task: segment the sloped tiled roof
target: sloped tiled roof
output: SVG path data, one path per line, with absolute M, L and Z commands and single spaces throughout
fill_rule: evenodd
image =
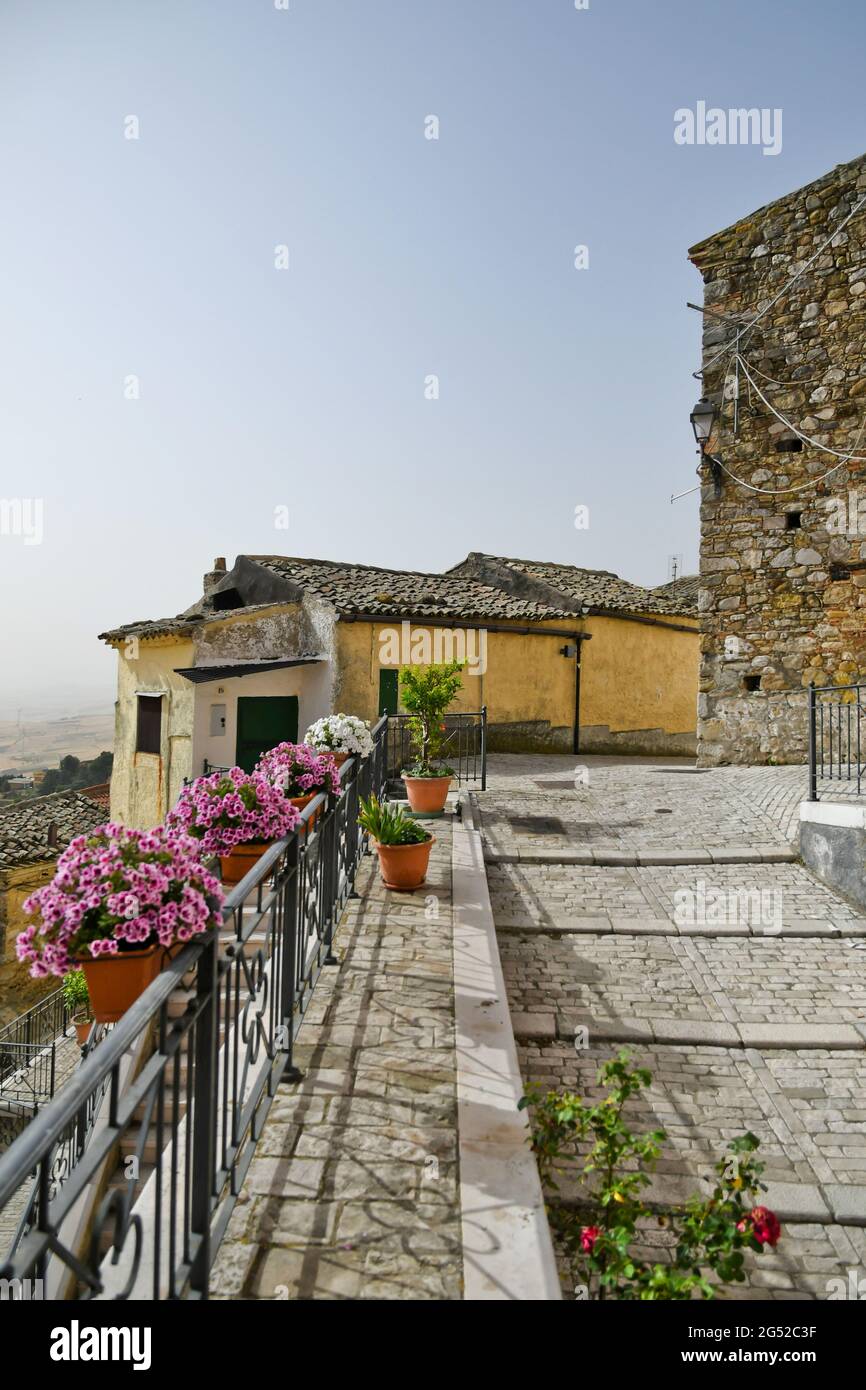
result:
M 105 807 L 79 791 L 61 791 L 46 796 L 24 801 L 0 812 L 0 870 L 56 858 L 72 839 L 106 822 L 108 818 Z M 56 825 L 56 845 L 48 844 L 51 825 Z
M 99 640 L 110 642 L 122 642 L 131 637 L 152 638 L 163 636 L 189 637 L 204 623 L 230 621 L 236 618 L 239 610 L 233 609 L 218 611 L 209 608 L 203 600 L 199 600 L 194 606 L 173 618 L 134 621 L 99 634 Z M 248 613 L 258 608 L 263 610 L 274 607 L 274 602 L 246 606 L 243 611 Z
M 695 613 L 697 612 L 700 583 L 700 576 L 696 574 L 681 576 L 663 585 L 657 586 L 651 591 L 663 600 L 687 605 L 678 611 Z
M 99 784 L 95 784 L 91 786 L 80 789 L 82 795 L 94 802 L 103 809 L 103 812 L 107 815 L 110 804 L 110 780 Z
M 527 620 L 560 619 L 569 615 L 564 608 L 509 594 L 496 587 L 453 572 L 438 574 L 386 569 L 364 565 L 276 556 L 247 556 L 249 560 L 331 602 L 340 614 L 366 614 L 396 617 L 406 614 L 428 618 Z
M 514 579 L 542 586 L 550 597 L 558 596 L 571 614 L 580 614 L 595 609 L 613 612 L 634 613 L 696 615 L 697 607 L 686 587 L 692 576 L 675 582 L 683 588 L 673 591 L 670 585 L 654 589 L 634 584 L 609 571 L 594 570 L 566 564 L 473 553 L 454 570 L 483 572 L 488 579 L 498 572 L 504 581 Z

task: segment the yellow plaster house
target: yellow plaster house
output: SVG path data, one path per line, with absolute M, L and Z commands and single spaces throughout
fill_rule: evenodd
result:
M 490 749 L 670 753 L 694 752 L 699 638 L 689 580 L 657 590 L 640 589 L 610 574 L 474 555 L 442 575 L 278 556 L 239 556 L 230 572 L 220 560 L 205 578 L 203 597 L 177 618 L 128 624 L 101 634 L 118 651 L 119 665 L 111 815 L 129 825 L 148 826 L 165 818 L 186 777 L 199 776 L 211 766 L 253 765 L 262 749 L 284 739 L 298 739 L 318 716 L 340 710 L 370 719 L 398 709 L 397 668 L 412 661 L 465 659 L 464 686 L 455 709 L 487 709 Z

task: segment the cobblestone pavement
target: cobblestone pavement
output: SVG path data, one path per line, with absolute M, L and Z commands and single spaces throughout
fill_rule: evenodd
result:
M 422 894 L 395 894 L 383 889 L 373 857 L 362 866 L 356 885 L 360 898 L 348 904 L 335 941 L 341 967 L 322 971 L 294 1055 L 305 1076 L 300 1084 L 282 1086 L 272 1106 L 212 1274 L 212 1297 L 223 1299 L 324 1299 L 441 1300 L 462 1298 L 462 1258 L 457 1186 L 456 1060 L 454 1048 L 450 820 L 438 821 L 428 881 Z
M 805 793 L 806 771 L 803 767 L 694 769 L 688 760 L 655 761 L 556 755 L 495 755 L 491 757 L 487 793 L 478 797 L 488 850 L 500 855 L 542 851 L 550 855 L 567 848 L 616 847 L 623 851 L 707 848 L 716 851 L 747 846 L 785 847 L 798 836 L 798 806 Z
M 607 919 L 657 923 L 660 929 L 686 931 L 701 924 L 697 919 L 703 914 L 716 935 L 723 929 L 746 935 L 751 928 L 768 935 L 775 929 L 800 927 L 811 934 L 824 923 L 828 933 L 866 930 L 866 918 L 799 864 L 763 864 L 690 866 L 604 867 L 530 863 L 490 863 L 487 868 L 491 900 L 498 928 L 558 927 L 572 930 L 588 919 Z M 600 921 L 598 929 L 612 929 Z
M 749 1258 L 748 1283 L 729 1292 L 735 1298 L 828 1298 L 832 1279 L 866 1278 L 866 942 L 866 917 L 814 879 L 799 862 L 754 862 L 753 846 L 794 845 L 804 782 L 803 768 L 725 768 L 693 773 L 619 759 L 587 759 L 588 783 L 573 785 L 578 757 L 494 758 L 488 792 L 473 799 L 485 837 L 491 898 L 525 1080 L 594 1094 L 597 1068 L 625 1042 L 653 1075 L 652 1087 L 636 1114 L 647 1128 L 664 1127 L 669 1137 L 650 1194 L 661 1205 L 682 1201 L 701 1182 L 732 1136 L 750 1129 L 759 1136 L 769 1189 L 766 1200 L 783 1218 L 783 1238 L 775 1252 Z M 574 844 L 625 846 L 627 861 L 597 864 L 566 862 Z M 662 848 L 670 862 L 643 864 L 641 854 Z M 564 1292 L 573 1292 L 574 1276 L 560 1252 Z M 707 852 L 707 862 L 676 862 L 698 847 Z M 663 1248 L 665 1235 L 648 1233 L 651 1248 Z

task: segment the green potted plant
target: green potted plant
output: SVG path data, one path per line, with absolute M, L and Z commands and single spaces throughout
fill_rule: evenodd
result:
M 400 690 L 403 707 L 411 716 L 409 727 L 413 763 L 402 772 L 410 807 L 416 814 L 439 815 L 444 809 L 454 770 L 439 761 L 445 730 L 443 716 L 462 686 L 460 662 L 432 664 L 423 668 L 408 666 L 400 670 Z
M 81 967 L 70 971 L 64 976 L 61 987 L 63 998 L 76 1031 L 79 1046 L 83 1046 L 87 1040 L 93 1021 L 91 1014 L 89 993 L 85 976 Z
M 358 822 L 370 835 L 376 846 L 382 879 L 386 887 L 399 891 L 411 891 L 421 886 L 425 880 L 434 837 L 414 820 L 407 816 L 400 807 L 386 804 L 373 795 L 367 800 L 361 798 Z

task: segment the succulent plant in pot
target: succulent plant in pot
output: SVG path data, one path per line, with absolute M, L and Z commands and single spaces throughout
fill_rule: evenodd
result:
M 408 666 L 400 670 L 400 690 L 402 706 L 410 714 L 409 729 L 413 761 L 411 765 L 403 769 L 402 775 L 411 809 L 418 814 L 439 815 L 444 809 L 454 770 L 439 760 L 445 733 L 444 714 L 462 687 L 460 673 L 463 663 L 453 662 L 432 665 L 423 668 Z
M 376 847 L 382 879 L 386 887 L 399 891 L 413 891 L 425 882 L 434 837 L 414 820 L 405 814 L 401 808 L 381 801 L 373 794 L 368 800 L 361 798 L 358 822 L 370 835 Z

